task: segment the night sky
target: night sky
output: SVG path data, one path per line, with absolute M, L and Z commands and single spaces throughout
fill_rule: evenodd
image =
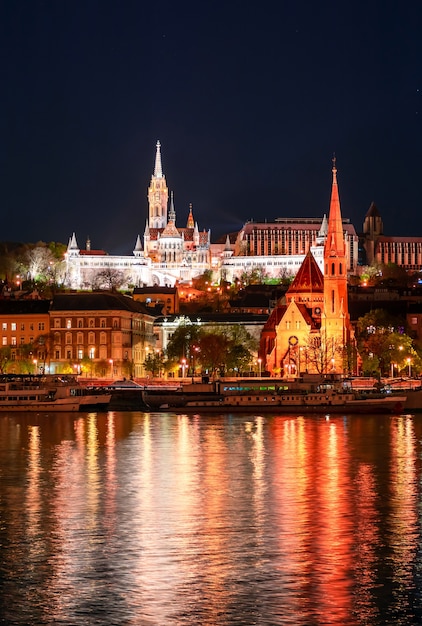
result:
M 178 226 L 185 226 L 190 201 L 200 229 L 212 229 L 212 239 L 240 228 L 249 219 L 261 220 L 279 217 L 320 217 L 329 209 L 332 157 L 336 153 L 342 214 L 360 230 L 371 201 L 375 201 L 383 218 L 385 234 L 422 236 L 422 133 L 422 3 L 390 1 L 308 2 L 247 2 L 243 1 L 163 2 L 88 0 L 0 0 L 1 97 L 0 102 L 0 171 L 1 241 L 67 241 L 74 230 L 81 248 L 89 234 L 93 246 L 114 253 L 131 253 L 138 233 L 143 234 L 148 209 L 147 190 L 153 170 L 156 140 L 162 143 L 163 171 L 174 195 Z

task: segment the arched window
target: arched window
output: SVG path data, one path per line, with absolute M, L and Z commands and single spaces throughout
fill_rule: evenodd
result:
M 335 263 L 333 262 L 331 266 L 331 275 L 335 275 Z

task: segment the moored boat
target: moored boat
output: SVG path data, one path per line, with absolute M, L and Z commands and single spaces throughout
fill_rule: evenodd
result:
M 324 382 L 316 385 L 289 384 L 284 381 L 257 382 L 246 380 L 231 382 L 218 381 L 212 385 L 185 385 L 173 390 L 144 390 L 143 397 L 145 403 L 151 410 L 175 410 L 192 411 L 207 410 L 216 411 L 232 410 L 252 411 L 250 410 L 307 413 L 402 413 L 407 396 L 390 394 L 386 391 L 376 389 L 372 390 L 358 391 L 343 383 Z
M 111 394 L 98 389 L 89 389 L 79 384 L 75 376 L 69 375 L 52 375 L 10 374 L 8 375 L 0 375 L 0 412 L 6 412 L 23 411 L 28 412 L 61 411 L 65 412 L 107 410 L 111 398 Z

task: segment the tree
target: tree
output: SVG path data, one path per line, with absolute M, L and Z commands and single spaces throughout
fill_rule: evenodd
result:
M 5 346 L 0 348 L 0 373 L 2 374 L 6 373 L 8 365 L 11 363 L 11 349 L 9 346 Z
M 400 319 L 390 315 L 387 311 L 376 309 L 359 318 L 357 325 L 357 332 L 358 350 L 362 358 L 363 372 L 371 375 L 374 371 L 374 366 L 378 364 L 379 372 L 383 375 L 387 375 L 391 372 L 398 371 L 405 369 L 409 358 L 416 366 L 419 360 L 411 338 L 404 331 L 404 323 Z
M 162 353 L 158 352 L 149 353 L 146 358 L 143 364 L 144 369 L 151 374 L 152 377 L 159 377 L 161 372 L 164 368 L 164 357 Z
M 124 285 L 125 281 L 124 275 L 122 271 L 111 268 L 106 268 L 95 273 L 92 283 L 92 289 L 101 289 L 115 291 L 119 289 Z
M 179 326 L 173 334 L 167 346 L 166 354 L 169 359 L 175 361 L 180 361 L 180 359 L 185 358 L 189 363 L 189 360 L 193 355 L 194 346 L 198 344 L 200 332 L 199 331 L 199 326 L 194 324 L 187 318 L 182 318 Z
M 203 367 L 209 370 L 214 377 L 217 370 L 225 370 L 230 344 L 230 340 L 223 334 L 215 332 L 205 332 L 201 334 L 199 341 L 199 359 Z

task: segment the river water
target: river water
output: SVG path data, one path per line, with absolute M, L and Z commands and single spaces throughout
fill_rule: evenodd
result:
M 77 625 L 279 625 L 409 625 L 422 623 L 421 491 L 422 415 L 308 417 L 259 415 L 187 415 L 108 412 L 102 414 L 41 416 L 12 414 L 0 416 L 0 624 Z

